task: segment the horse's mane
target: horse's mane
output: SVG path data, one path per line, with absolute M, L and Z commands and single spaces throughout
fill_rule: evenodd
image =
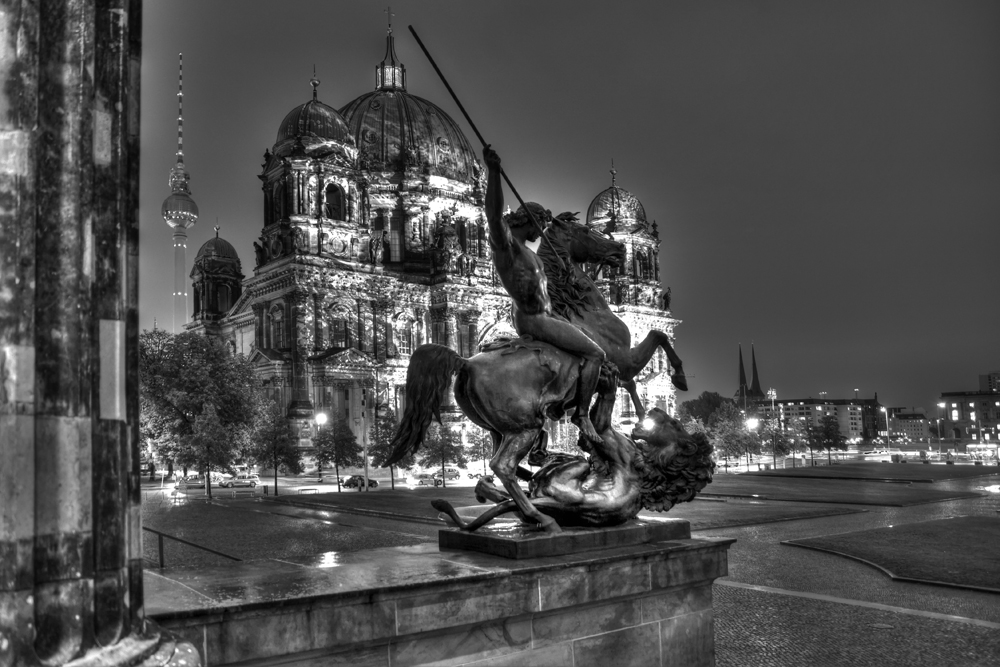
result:
M 543 263 L 547 279 L 547 291 L 552 303 L 553 310 L 556 314 L 568 319 L 574 314 L 582 318 L 586 303 L 585 295 L 593 289 L 593 285 L 578 280 L 568 248 L 558 247 L 554 241 L 550 243 L 542 242 L 538 249 L 538 254 Z M 566 229 L 576 224 L 570 213 L 552 217 L 552 226 Z M 560 268 L 557 258 L 557 253 L 565 268 Z M 550 236 L 550 242 L 554 239 Z
M 678 441 L 675 455 L 669 456 L 667 447 L 646 446 L 639 442 L 633 463 L 640 475 L 640 491 L 642 504 L 645 509 L 653 511 L 666 511 L 678 503 L 689 501 L 712 480 L 715 464 L 711 457 L 712 447 L 704 433 L 695 433 Z

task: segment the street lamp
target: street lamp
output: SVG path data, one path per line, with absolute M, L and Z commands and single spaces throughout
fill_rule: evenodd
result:
M 317 412 L 314 417 L 314 420 L 317 426 L 317 437 L 321 433 L 323 425 L 327 422 L 328 418 L 326 414 L 322 412 Z M 322 460 L 317 457 L 317 472 L 318 478 L 317 483 L 322 483 Z
M 746 427 L 751 431 L 755 431 L 759 424 L 759 420 L 755 417 L 750 417 L 746 419 Z M 750 453 L 748 448 L 748 473 L 750 470 Z
M 889 413 L 886 407 L 883 406 L 879 409 L 886 415 L 886 429 L 887 427 L 886 436 L 886 450 L 890 449 L 890 436 L 889 417 Z
M 940 456 L 942 445 L 942 438 L 941 429 L 940 425 L 942 417 L 942 413 L 946 405 L 944 402 L 938 402 L 937 406 L 939 410 L 939 414 L 937 419 L 938 433 L 939 456 Z

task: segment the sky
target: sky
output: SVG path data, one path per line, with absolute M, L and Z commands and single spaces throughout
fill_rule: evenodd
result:
M 474 146 L 477 139 L 406 28 L 413 25 L 521 195 L 556 211 L 585 211 L 593 198 L 610 185 L 612 159 L 619 185 L 636 196 L 661 233 L 661 281 L 672 290 L 676 345 L 690 379 L 683 401 L 710 390 L 731 397 L 738 386 L 738 345 L 742 344 L 749 378 L 750 346 L 755 348 L 761 385 L 783 399 L 873 397 L 890 406 L 924 406 L 933 417 L 940 392 L 978 389 L 978 375 L 1000 369 L 1000 279 L 1000 2 L 920 0 L 677 2 L 411 0 L 392 8 L 397 54 L 406 67 L 408 92 L 436 103 L 457 120 Z M 201 219 L 189 232 L 188 267 L 216 224 L 240 254 L 246 276 L 253 271 L 252 243 L 262 231 L 263 195 L 257 174 L 287 112 L 310 99 L 314 64 L 320 100 L 337 109 L 374 88 L 374 70 L 385 54 L 386 4 L 366 1 L 152 0 L 144 5 L 141 101 L 140 328 L 171 327 L 173 271 L 171 231 L 159 214 L 176 148 L 177 54 L 184 53 L 184 153 Z

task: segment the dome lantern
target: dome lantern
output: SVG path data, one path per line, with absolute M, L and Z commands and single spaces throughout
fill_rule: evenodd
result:
M 392 32 L 391 21 L 392 14 L 386 10 L 389 22 L 386 40 L 386 53 L 384 59 L 376 68 L 376 91 L 383 91 L 406 90 L 405 79 L 405 68 L 396 55 L 394 49 L 394 40 Z

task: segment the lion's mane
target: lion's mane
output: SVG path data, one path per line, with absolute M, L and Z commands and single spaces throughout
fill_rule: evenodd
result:
M 653 511 L 666 511 L 678 503 L 689 501 L 711 481 L 716 466 L 711 456 L 713 447 L 704 433 L 695 433 L 678 441 L 675 455 L 670 456 L 668 448 L 638 443 L 639 447 L 634 464 L 640 476 L 640 491 L 642 504 L 645 509 Z

